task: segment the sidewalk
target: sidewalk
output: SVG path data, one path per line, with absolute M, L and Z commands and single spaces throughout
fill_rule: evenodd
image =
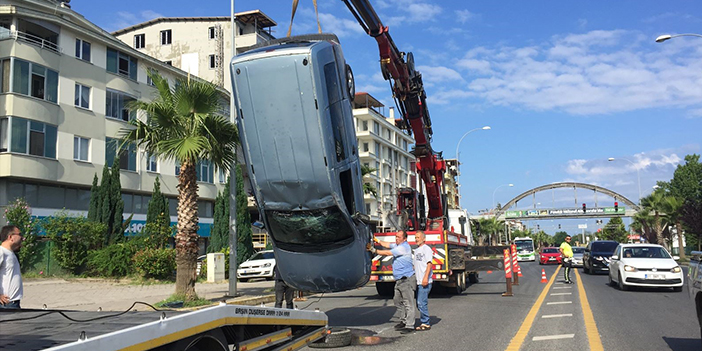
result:
M 175 292 L 175 283 L 143 285 L 136 285 L 124 282 L 96 279 L 33 279 L 25 281 L 23 285 L 24 295 L 21 304 L 23 308 L 41 308 L 45 305 L 50 309 L 66 309 L 73 310 L 94 311 L 100 308 L 105 311 L 123 311 L 129 308 L 135 301 L 139 301 L 153 304 L 165 299 Z M 239 296 L 235 298 L 227 298 L 225 302 L 249 305 L 274 302 L 274 281 L 255 281 L 245 283 L 237 282 L 237 291 Z M 195 288 L 199 297 L 215 301 L 223 301 L 229 290 L 228 280 L 221 283 L 196 283 Z M 140 311 L 149 310 L 148 306 L 138 304 L 134 307 Z

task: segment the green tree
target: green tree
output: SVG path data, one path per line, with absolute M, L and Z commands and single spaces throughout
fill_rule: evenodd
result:
M 18 198 L 7 206 L 4 212 L 5 218 L 8 224 L 18 227 L 24 238 L 18 255 L 21 271 L 25 272 L 36 264 L 39 260 L 39 252 L 37 232 L 37 222 L 31 215 L 31 209 L 24 199 Z
M 620 217 L 612 217 L 604 227 L 599 237 L 603 240 L 613 240 L 622 243 L 626 243 L 628 240 L 628 234 L 625 225 Z
M 643 211 L 648 211 L 649 213 L 653 213 L 653 217 L 651 227 L 653 229 L 658 244 L 667 248 L 668 247 L 666 239 L 664 236 L 664 231 L 667 226 L 667 222 L 664 213 L 666 202 L 666 198 L 664 190 L 659 188 L 648 196 L 643 198 L 641 201 Z
M 42 226 L 46 233 L 53 243 L 51 251 L 52 256 L 62 268 L 74 274 L 79 274 L 83 269 L 88 260 L 88 251 L 99 249 L 104 239 L 104 234 L 106 230 L 106 225 L 102 223 L 91 222 L 83 217 L 70 217 L 64 210 L 51 217 L 44 218 Z
M 133 111 L 141 110 L 146 113 L 145 121 L 138 119 L 130 120 L 130 126 L 121 130 L 123 142 L 132 142 L 141 147 L 151 155 L 178 162 L 180 166 L 179 183 L 177 188 L 179 192 L 178 219 L 176 239 L 176 261 L 177 269 L 175 293 L 184 296 L 190 300 L 197 298 L 194 287 L 196 280 L 196 262 L 198 254 L 198 190 L 196 167 L 199 161 L 208 161 L 217 169 L 228 171 L 235 160 L 235 149 L 238 139 L 236 127 L 225 117 L 221 115 L 223 108 L 221 104 L 223 95 L 213 84 L 197 79 L 178 79 L 172 88 L 167 80 L 151 70 L 148 74 L 158 92 L 151 101 L 136 101 L 127 106 Z
M 363 187 L 364 194 L 370 194 L 374 197 L 377 198 L 377 190 L 373 184 L 365 181 L 366 179 L 366 175 L 368 175 L 376 171 L 376 169 L 365 165 L 361 165 L 361 170 L 362 176 L 364 180 Z
M 550 244 L 557 247 L 561 245 L 565 240 L 566 236 L 568 236 L 568 233 L 564 231 L 559 231 L 554 234 L 552 243 Z
M 696 245 L 698 250 L 702 250 L 702 201 L 691 200 L 687 200 L 683 206 L 681 219 L 685 226 L 688 232 L 686 236 L 689 245 Z
M 669 196 L 665 198 L 664 205 L 664 210 L 670 222 L 675 224 L 677 236 L 679 251 L 679 257 L 684 260 L 686 257 L 685 251 L 685 247 L 683 244 L 683 235 L 682 220 L 683 214 L 682 210 L 684 205 L 684 201 L 680 198 L 673 196 Z
M 251 221 L 248 209 L 248 200 L 247 195 L 244 190 L 244 181 L 241 167 L 235 167 L 236 187 L 236 206 L 237 218 L 236 222 L 237 226 L 237 267 L 243 262 L 252 256 L 254 253 L 252 237 Z
M 98 177 L 96 173 L 95 173 L 93 181 L 90 192 L 91 197 L 90 198 L 88 214 L 88 220 L 92 222 L 99 222 L 100 218 L 102 199 L 98 182 Z
M 691 199 L 702 200 L 702 164 L 700 161 L 700 155 L 693 154 L 691 155 L 686 155 L 685 158 L 686 163 L 678 165 L 670 182 L 670 195 L 683 199 Z
M 121 184 L 120 177 L 119 162 L 115 161 L 110 168 L 106 163 L 103 168 L 102 179 L 97 194 L 99 194 L 95 202 L 100 202 L 98 221 L 106 225 L 106 231 L 104 235 L 103 245 L 108 245 L 122 239 L 124 235 L 123 215 L 124 209 L 124 204 L 121 194 Z M 91 192 L 91 202 L 94 195 Z M 89 212 L 90 217 L 94 218 Z
M 147 224 L 151 223 L 155 223 L 161 226 L 170 227 L 170 213 L 167 199 L 160 189 L 160 182 L 157 177 L 154 182 L 154 190 L 148 204 L 146 222 Z
M 224 191 L 219 193 L 215 200 L 213 224 L 211 229 L 209 245 L 207 251 L 209 253 L 219 252 L 228 246 L 229 240 L 230 206 L 229 199 L 230 195 L 231 177 L 228 177 L 227 182 L 225 186 Z

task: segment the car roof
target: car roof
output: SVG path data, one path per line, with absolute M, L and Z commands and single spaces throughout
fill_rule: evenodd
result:
M 632 244 L 626 243 L 628 244 L 619 244 L 623 247 L 659 247 L 663 248 L 663 246 L 658 244 L 648 243 Z
M 614 240 L 596 240 L 591 243 L 594 243 L 608 242 L 615 243 L 620 243 Z

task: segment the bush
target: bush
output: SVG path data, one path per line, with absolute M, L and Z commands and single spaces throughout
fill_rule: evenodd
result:
M 9 204 L 5 210 L 4 214 L 8 224 L 17 226 L 24 237 L 18 257 L 21 270 L 24 273 L 40 261 L 37 233 L 37 229 L 36 220 L 31 217 L 31 210 L 24 199 L 19 198 Z
M 156 249 L 149 248 L 138 251 L 135 255 L 133 259 L 136 270 L 141 275 L 146 278 L 167 279 L 171 279 L 176 268 L 175 253 L 175 249 Z
M 69 217 L 65 210 L 52 217 L 48 217 L 43 220 L 43 227 L 47 235 L 53 242 L 51 253 L 52 257 L 57 261 L 62 268 L 74 274 L 79 274 L 84 268 L 88 258 L 88 251 L 99 249 L 104 238 L 107 228 L 104 224 L 92 222 L 83 217 Z
M 98 250 L 93 250 L 89 252 L 87 262 L 88 273 L 95 275 L 110 277 L 123 277 L 128 275 L 133 272 L 133 268 L 132 259 L 138 248 L 131 243 L 122 243 L 114 244 Z

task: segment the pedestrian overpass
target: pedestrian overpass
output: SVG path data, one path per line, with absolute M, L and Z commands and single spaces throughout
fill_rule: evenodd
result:
M 632 217 L 640 210 L 640 206 L 624 196 L 609 189 L 586 183 L 570 182 L 560 182 L 541 186 L 528 190 L 515 197 L 505 204 L 501 209 L 494 212 L 490 217 L 496 217 L 501 220 L 510 219 L 529 219 L 533 220 L 544 219 L 560 219 L 610 217 Z M 582 189 L 594 192 L 595 206 L 583 209 L 578 207 L 543 209 L 537 209 L 535 197 L 536 193 L 560 188 L 572 188 L 574 192 L 575 203 L 578 204 L 577 195 L 577 190 Z M 626 206 L 613 206 L 599 207 L 597 197 L 598 193 L 606 195 L 621 203 Z M 520 210 L 509 210 L 509 208 L 516 205 L 521 200 L 528 198 L 532 197 L 534 204 L 534 209 Z

